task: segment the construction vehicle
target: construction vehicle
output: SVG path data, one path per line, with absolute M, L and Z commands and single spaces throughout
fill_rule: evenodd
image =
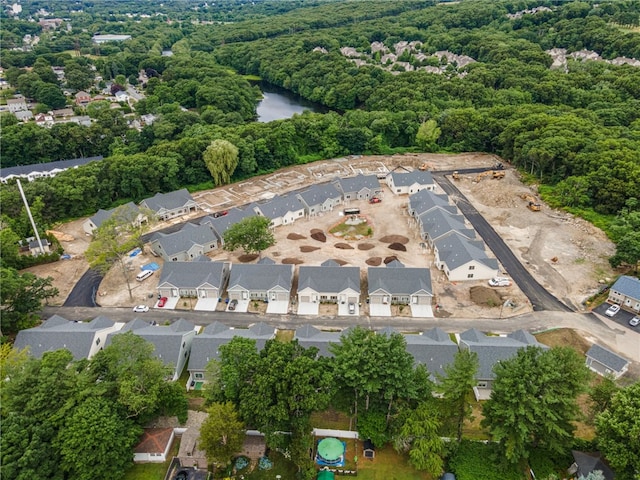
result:
M 505 177 L 505 172 L 502 170 L 494 170 L 492 173 L 493 178 L 496 179 L 501 179 Z
M 532 211 L 541 211 L 541 204 L 537 202 L 537 199 L 533 196 L 529 194 L 524 193 L 520 195 L 521 198 L 528 202 L 527 207 L 528 208 Z
M 454 171 L 452 174 L 452 178 L 455 180 L 459 180 L 460 179 L 460 175 L 458 171 Z
M 418 167 L 418 170 L 423 171 L 431 170 L 433 167 L 433 165 L 429 163 L 425 162 Z
M 482 172 L 477 175 L 474 180 L 476 183 L 482 180 L 484 177 L 492 174 L 492 172 L 491 170 L 487 170 L 487 171 Z

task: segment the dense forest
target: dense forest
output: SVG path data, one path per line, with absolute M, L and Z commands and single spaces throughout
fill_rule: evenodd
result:
M 197 23 L 192 15 L 203 13 L 177 1 L 149 15 L 128 9 L 127 4 L 69 12 L 65 2 L 44 2 L 68 16 L 69 26 L 52 32 L 38 31 L 38 24 L 14 18 L 2 21 L 2 66 L 10 86 L 34 98 L 40 111 L 61 107 L 61 88 L 96 89 L 103 85 L 138 84 L 140 70 L 150 77 L 141 87 L 147 96 L 124 114 L 98 101 L 85 109 L 94 120 L 90 127 L 67 123 L 47 129 L 20 123 L 11 115 L 2 114 L 2 167 L 94 155 L 109 157 L 104 161 L 25 186 L 29 197 L 43 199 L 43 216 L 50 222 L 89 214 L 99 209 L 183 186 L 198 188 L 213 186 L 201 155 L 213 139 L 227 139 L 239 149 L 239 163 L 231 178 L 238 179 L 298 163 L 353 154 L 404 151 L 482 151 L 498 154 L 535 180 L 548 201 L 593 219 L 610 232 L 609 223 L 618 212 L 635 213 L 638 204 L 632 200 L 640 189 L 640 68 L 613 58 L 640 58 L 640 1 L 600 3 L 572 2 L 559 4 L 528 1 L 490 2 L 478 1 L 435 5 L 425 1 L 331 3 L 259 2 L 249 15 L 240 4 L 230 2 L 228 13 L 237 21 L 210 20 Z M 257 77 L 331 109 L 327 114 L 308 113 L 268 124 L 254 123 L 259 90 L 248 81 Z M 19 216 L 18 190 L 9 185 L 0 191 L 5 215 Z M 132 40 L 96 45 L 90 40 L 93 33 L 128 33 Z M 24 34 L 41 34 L 41 41 L 32 50 L 11 49 Z M 153 113 L 157 121 L 139 130 L 128 128 L 132 117 Z M 549 49 L 566 49 L 566 64 L 554 69 Z M 589 48 L 601 56 L 599 61 L 584 61 L 570 53 Z M 67 77 L 63 85 L 51 72 L 51 66 L 64 67 Z M 396 50 L 398 63 L 392 65 L 380 54 Z M 417 134 L 421 126 L 431 125 L 430 139 Z M 547 5 L 545 9 L 523 14 L 524 9 Z M 347 46 L 353 51 L 347 56 L 341 50 Z M 471 59 L 458 65 L 457 57 Z M 161 55 L 170 48 L 174 56 Z

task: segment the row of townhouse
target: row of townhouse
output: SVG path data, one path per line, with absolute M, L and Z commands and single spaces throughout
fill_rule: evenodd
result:
M 268 301 L 267 313 L 288 313 L 294 281 L 295 266 L 287 264 L 276 264 L 272 259 L 265 257 L 255 264 L 232 264 L 225 262 L 214 262 L 206 257 L 201 257 L 192 262 L 169 262 L 164 265 L 158 282 L 158 293 L 160 297 L 167 297 L 166 309 L 175 306 L 181 297 L 197 298 L 195 310 L 214 310 L 226 289 L 228 301 L 237 301 L 236 311 L 245 311 L 251 301 Z M 298 315 L 318 315 L 320 303 L 338 303 L 338 315 L 358 315 L 361 295 L 361 282 L 360 267 L 340 266 L 333 260 L 329 260 L 318 266 L 299 266 L 297 273 L 297 295 L 295 299 Z M 397 261 L 382 267 L 367 267 L 368 291 L 371 313 L 375 316 L 391 316 L 391 304 L 410 305 L 413 316 L 424 317 L 434 316 L 431 307 L 433 296 L 430 270 L 426 268 L 409 268 Z
M 440 195 L 428 190 L 423 190 L 409 196 L 408 212 L 414 219 L 426 246 L 434 252 L 436 268 L 444 272 L 449 281 L 459 281 L 491 279 L 499 274 L 497 259 L 489 257 L 484 249 L 484 241 L 477 239 L 476 233 L 466 222 L 465 218 L 454 205 L 449 204 L 449 198 L 445 195 Z
M 205 381 L 205 370 L 209 361 L 220 359 L 220 347 L 236 337 L 253 339 L 259 352 L 269 340 L 275 338 L 276 329 L 264 323 L 257 323 L 247 328 L 234 328 L 217 321 L 202 329 L 183 319 L 178 320 L 168 325 L 162 325 L 137 318 L 125 324 L 114 322 L 102 315 L 88 322 L 74 322 L 55 315 L 39 326 L 19 332 L 14 346 L 19 349 L 27 348 L 31 356 L 40 358 L 47 352 L 63 349 L 68 349 L 76 360 L 89 359 L 113 341 L 114 336 L 129 332 L 142 338 L 154 345 L 154 355 L 168 367 L 171 373 L 168 378 L 174 381 L 178 379 L 186 366 L 189 373 L 187 389 L 200 389 Z M 479 364 L 474 391 L 478 400 L 489 398 L 494 378 L 493 368 L 496 364 L 515 356 L 520 349 L 530 347 L 549 348 L 539 343 L 528 331 L 519 330 L 507 335 L 488 335 L 475 329 L 470 329 L 458 335 L 451 336 L 438 327 L 419 333 L 403 334 L 407 350 L 412 356 L 415 363 L 424 365 L 434 381 L 445 372 L 445 368 L 453 362 L 456 353 L 460 350 L 468 350 L 477 353 Z M 295 330 L 294 338 L 305 348 L 315 347 L 319 357 L 332 357 L 331 345 L 340 343 L 341 339 L 350 329 L 340 331 L 323 331 L 311 325 L 304 325 Z M 597 364 L 603 366 L 598 372 L 604 375 L 605 366 L 609 374 L 619 375 L 625 371 L 630 362 L 600 345 L 593 345 L 586 355 L 586 363 L 592 367 Z M 381 335 L 391 335 L 398 332 L 390 327 L 377 331 Z

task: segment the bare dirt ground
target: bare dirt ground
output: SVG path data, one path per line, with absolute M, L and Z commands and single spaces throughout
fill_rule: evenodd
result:
M 477 318 L 507 317 L 531 311 L 527 300 L 516 286 L 495 289 L 502 301 L 509 299 L 516 306 L 505 308 L 477 304 L 470 296 L 470 288 L 486 284 L 482 282 L 449 283 L 442 273 L 433 268 L 433 255 L 422 246 L 414 222 L 406 213 L 407 196 L 396 196 L 385 188 L 382 204 L 369 204 L 365 201 L 351 201 L 349 207 L 359 207 L 372 229 L 372 236 L 351 241 L 329 234 L 329 228 L 343 220 L 340 209 L 290 225 L 276 228 L 276 245 L 262 253 L 281 263 L 285 260 L 305 265 L 318 265 L 329 258 L 346 265 L 360 266 L 362 270 L 362 313 L 366 315 L 366 267 L 394 256 L 407 266 L 431 267 L 435 302 L 441 307 L 437 316 Z M 520 183 L 516 171 L 507 169 L 505 178 L 500 180 L 486 178 L 476 183 L 474 175 L 464 176 L 455 184 L 489 221 L 541 284 L 555 295 L 579 309 L 583 300 L 598 288 L 598 280 L 613 276 L 606 259 L 613 253 L 613 246 L 598 229 L 581 220 L 543 205 L 542 212 L 530 212 L 519 195 L 523 192 L 536 193 Z M 433 171 L 493 166 L 496 160 L 494 155 L 470 153 L 458 155 L 425 154 L 355 157 L 322 161 L 286 169 L 273 174 L 256 177 L 244 182 L 193 194 L 203 209 L 188 217 L 171 220 L 175 223 L 218 210 L 242 205 L 317 183 L 331 180 L 337 175 L 381 173 L 401 166 L 415 168 L 426 162 Z M 73 255 L 74 259 L 29 269 L 39 275 L 52 277 L 61 294 L 52 303 L 61 304 L 88 266 L 83 256 L 89 240 L 82 230 L 83 219 L 57 226 L 55 230 L 71 235 L 75 240 L 61 242 L 66 252 Z M 131 306 L 142 303 L 152 306 L 159 275 L 155 275 L 143 282 L 134 279 L 140 265 L 153 261 L 162 264 L 160 259 L 145 253 L 132 259 L 129 274 L 133 290 L 133 300 L 129 295 L 120 271 L 113 269 L 105 277 L 100 287 L 98 303 L 104 306 Z M 213 259 L 238 262 L 243 252 L 218 251 L 210 255 Z M 322 230 L 326 235 L 326 242 L 313 240 L 313 229 Z M 323 306 L 320 314 L 334 315 L 335 306 Z M 388 249 L 392 243 L 401 243 L 407 251 Z M 335 248 L 340 243 L 351 245 L 351 249 Z M 408 315 L 407 309 L 403 310 L 399 315 Z M 181 304 L 177 308 L 191 308 Z

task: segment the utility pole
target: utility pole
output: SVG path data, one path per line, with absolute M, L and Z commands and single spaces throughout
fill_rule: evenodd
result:
M 19 179 L 17 179 L 17 184 L 23 201 L 30 221 L 36 237 L 40 250 L 40 255 L 45 253 L 43 245 L 40 237 L 34 220 L 28 203 Z

